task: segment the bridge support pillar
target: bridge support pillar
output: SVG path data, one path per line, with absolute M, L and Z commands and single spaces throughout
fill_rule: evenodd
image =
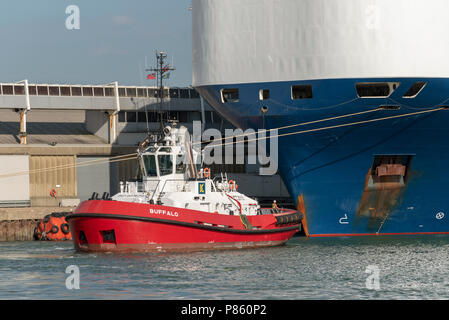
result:
M 119 114 L 115 111 L 113 112 L 109 112 L 109 144 L 113 144 L 116 142 L 117 136 L 117 114 Z
M 19 83 L 23 83 L 24 85 L 25 101 L 25 109 L 23 109 L 19 111 L 20 128 L 19 138 L 20 136 L 20 144 L 22 144 L 26 145 L 27 143 L 27 130 L 26 126 L 27 122 L 27 112 L 31 110 L 29 93 L 28 80 L 26 79 L 24 80 L 17 82 Z
M 118 88 L 118 82 L 113 82 L 109 84 L 107 84 L 113 86 L 114 90 L 114 98 L 115 110 L 113 111 L 109 111 L 109 143 L 113 145 L 116 141 L 118 133 L 117 132 L 117 123 L 118 121 L 117 116 L 120 111 L 120 104 Z
M 27 110 L 21 110 L 19 114 L 20 124 L 20 130 L 19 134 L 20 140 L 20 144 L 22 144 L 26 145 L 27 143 L 27 131 L 26 127 L 27 121 Z

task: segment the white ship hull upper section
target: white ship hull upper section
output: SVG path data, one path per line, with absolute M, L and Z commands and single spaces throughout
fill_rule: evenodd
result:
M 192 0 L 193 22 L 193 86 L 199 86 L 220 84 L 350 78 L 429 77 L 449 77 L 449 0 L 235 0 Z

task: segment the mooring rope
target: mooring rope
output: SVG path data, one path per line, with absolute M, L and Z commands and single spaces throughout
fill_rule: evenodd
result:
M 428 113 L 434 112 L 446 109 L 447 108 L 441 107 L 440 108 L 424 110 L 415 112 L 373 119 L 359 121 L 324 127 L 292 132 L 285 133 L 267 137 L 268 136 L 259 137 L 251 139 L 215 144 L 205 146 L 205 148 L 224 146 L 232 144 L 236 144 L 268 139 L 288 136 L 321 131 L 344 127 L 394 119 Z M 10 177 L 19 175 L 30 174 L 49 171 L 94 165 L 99 164 L 110 163 L 130 160 L 135 159 L 137 153 L 131 153 L 112 157 L 107 159 L 99 159 L 81 162 L 77 164 L 70 164 L 44 168 L 31 170 L 27 170 L 6 174 L 1 174 L 0 178 Z M 262 132 L 269 132 L 277 130 L 281 130 L 294 127 L 317 123 L 359 115 L 382 110 L 382 108 L 376 108 L 378 109 L 369 110 L 338 116 L 317 120 L 295 124 L 280 127 L 267 130 L 262 130 Z M 221 140 L 225 140 L 248 135 L 247 133 L 242 135 L 237 135 L 220 139 Z M 249 134 L 253 136 L 256 132 Z

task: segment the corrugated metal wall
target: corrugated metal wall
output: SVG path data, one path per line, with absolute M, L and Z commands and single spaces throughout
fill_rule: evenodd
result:
M 77 198 L 77 191 L 76 158 L 75 156 L 30 156 L 30 198 L 32 206 L 58 206 L 61 199 Z M 56 197 L 49 196 L 52 189 L 56 190 Z

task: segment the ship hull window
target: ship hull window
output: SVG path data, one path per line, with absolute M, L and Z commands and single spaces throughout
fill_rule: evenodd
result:
M 313 97 L 312 86 L 310 85 L 293 85 L 291 88 L 291 97 L 293 100 L 300 99 L 312 99 Z
M 259 100 L 266 100 L 270 98 L 270 91 L 267 89 L 263 89 L 259 91 Z
M 415 82 L 410 88 L 404 95 L 403 98 L 414 98 L 418 96 L 418 95 L 426 85 L 426 82 Z
M 394 82 L 389 82 L 385 83 L 357 83 L 356 88 L 357 94 L 359 98 L 382 98 L 389 97 L 398 87 L 400 83 Z
M 231 88 L 227 89 L 222 89 L 221 91 L 222 101 L 223 103 L 232 102 L 238 102 L 239 100 L 239 89 L 237 88 Z

